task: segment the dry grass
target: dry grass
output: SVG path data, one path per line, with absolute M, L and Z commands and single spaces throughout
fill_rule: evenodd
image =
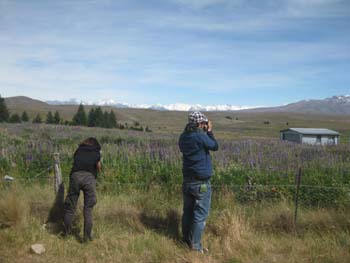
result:
M 210 250 L 214 252 L 217 258 L 228 260 L 249 258 L 250 252 L 255 245 L 255 239 L 250 223 L 242 215 L 241 211 L 237 210 L 233 211 L 226 210 L 217 215 L 215 222 L 211 222 L 208 226 L 208 230 L 209 234 L 206 238 L 209 245 L 210 243 Z
M 45 223 L 55 198 L 51 186 L 15 186 L 8 189 L 1 189 L 0 214 L 0 222 L 4 228 L 0 229 L 0 262 L 146 262 L 350 262 L 349 212 L 333 210 L 301 210 L 298 232 L 295 231 L 292 219 L 292 207 L 286 202 L 275 204 L 267 204 L 254 207 L 244 207 L 230 202 L 232 196 L 228 193 L 213 200 L 213 209 L 202 241 L 210 250 L 210 255 L 202 255 L 189 251 L 179 240 L 181 209 L 181 198 L 164 195 L 159 189 L 148 192 L 129 192 L 112 195 L 98 195 L 98 203 L 94 211 L 94 230 L 96 239 L 88 244 L 81 244 L 75 237 L 63 238 L 58 234 L 50 231 Z M 32 243 L 43 243 L 47 252 L 40 256 L 31 254 L 28 249 Z M 77 215 L 77 226 L 82 228 L 81 198 Z
M 304 211 L 300 221 L 298 225 L 298 230 L 304 232 L 310 231 L 321 232 L 325 232 L 332 233 L 337 230 L 350 231 L 350 216 L 349 211 L 338 211 L 334 209 L 320 209 L 313 212 Z
M 294 223 L 294 211 L 291 204 L 285 201 L 283 201 L 277 204 L 274 203 L 270 204 L 264 204 L 265 209 L 257 209 L 254 215 L 255 219 L 253 223 L 256 230 L 275 233 L 292 233 L 296 230 Z
M 14 188 L 9 191 L 4 191 L 0 196 L 0 228 L 12 227 L 17 226 L 26 222 L 26 220 L 29 210 L 29 204 L 24 196 L 20 192 L 20 191 Z

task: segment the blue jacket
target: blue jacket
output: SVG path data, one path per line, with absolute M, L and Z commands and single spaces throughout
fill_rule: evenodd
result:
M 193 129 L 187 125 L 184 132 L 181 135 L 179 139 L 179 147 L 183 155 L 183 173 L 184 179 L 193 177 L 197 179 L 204 180 L 209 179 L 212 175 L 212 164 L 211 157 L 209 152 L 210 150 L 214 151 L 218 151 L 218 144 L 214 137 L 213 132 L 204 132 L 199 129 Z

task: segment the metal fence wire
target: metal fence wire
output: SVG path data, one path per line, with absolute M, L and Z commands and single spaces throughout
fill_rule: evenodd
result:
M 245 205 L 250 205 L 267 202 L 270 203 L 284 201 L 294 204 L 294 225 L 297 226 L 298 216 L 298 212 L 301 207 L 305 209 L 310 208 L 349 208 L 350 202 L 350 186 L 336 186 L 306 185 L 302 185 L 301 170 L 296 177 L 296 185 L 248 184 L 243 185 L 231 184 L 211 184 L 213 195 L 217 197 L 223 194 L 229 193 L 232 194 L 233 201 Z M 105 192 L 117 194 L 127 189 L 131 189 L 148 191 L 150 195 L 155 188 L 164 190 L 170 195 L 181 195 L 182 183 L 165 184 L 148 182 L 137 183 L 133 182 L 110 182 L 101 178 L 97 180 L 97 190 L 102 193 Z M 53 186 L 57 193 L 57 175 L 60 171 L 57 172 L 53 167 L 48 167 L 47 169 L 34 177 L 30 178 L 21 178 L 10 180 L 1 180 L 2 186 L 8 187 L 17 181 L 29 185 L 33 183 L 49 184 Z M 68 185 L 68 175 L 63 178 L 63 184 Z M 49 175 L 52 170 L 56 171 L 55 176 Z
M 341 186 L 307 185 L 302 183 L 302 168 L 299 168 L 295 177 L 295 184 L 288 184 L 284 185 L 278 184 L 274 185 L 270 184 L 255 184 L 248 180 L 246 184 L 222 184 L 214 183 L 211 185 L 215 196 L 229 192 L 233 194 L 234 201 L 247 205 L 254 203 L 265 202 L 272 202 L 286 200 L 294 203 L 294 220 L 296 225 L 299 207 L 334 207 L 338 208 L 344 207 L 348 207 L 350 203 L 350 187 L 347 185 Z M 98 191 L 103 192 L 117 193 L 128 188 L 132 188 L 149 191 L 155 188 L 162 188 L 170 194 L 180 193 L 182 185 L 181 183 L 162 181 L 164 182 L 136 182 L 120 181 L 102 176 L 98 178 L 97 185 Z M 45 169 L 36 174 L 29 177 L 19 178 L 11 180 L 2 180 L 3 183 L 11 183 L 14 181 L 18 181 L 27 183 L 32 182 L 49 183 L 53 185 L 56 193 L 57 193 L 62 182 L 68 184 L 68 176 L 62 176 L 59 153 L 54 153 L 54 161 Z M 53 170 L 54 176 L 51 175 Z
M 282 200 L 287 200 L 295 202 L 296 206 L 309 207 L 344 207 L 350 205 L 350 186 L 333 186 L 311 185 L 295 184 L 297 185 L 253 184 L 247 184 L 243 185 L 233 184 L 211 184 L 213 194 L 219 195 L 228 192 L 232 193 L 236 201 L 244 204 L 248 204 L 254 202 L 270 202 Z M 132 188 L 143 190 L 150 190 L 154 188 L 161 188 L 172 193 L 181 192 L 182 184 L 180 183 L 163 184 L 158 182 L 127 182 L 109 181 L 101 179 L 97 179 L 97 190 L 101 192 L 105 191 L 118 193 L 123 189 Z M 27 178 L 16 178 L 9 180 L 2 179 L 0 182 L 3 184 L 11 184 L 17 182 L 28 184 L 31 183 L 57 184 L 57 180 L 55 176 L 48 174 L 53 170 L 51 166 L 45 173 L 38 174 L 38 176 Z M 69 177 L 64 175 L 63 182 L 68 186 Z

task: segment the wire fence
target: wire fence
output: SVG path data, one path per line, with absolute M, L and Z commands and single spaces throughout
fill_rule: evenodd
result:
M 302 184 L 302 170 L 300 167 L 295 178 L 295 184 L 253 184 L 249 182 L 246 184 L 222 184 L 214 183 L 210 185 L 213 190 L 213 195 L 220 196 L 228 193 L 232 194 L 232 201 L 238 202 L 245 205 L 267 202 L 271 203 L 286 200 L 294 205 L 294 224 L 297 225 L 299 207 L 320 208 L 320 207 L 345 208 L 350 208 L 350 185 L 318 185 Z M 97 181 L 97 190 L 101 192 L 118 193 L 127 189 L 134 189 L 152 192 L 154 188 L 163 189 L 170 195 L 181 193 L 182 183 L 170 182 L 138 182 L 120 181 L 116 180 L 110 181 L 111 178 L 100 176 Z M 41 183 L 53 185 L 56 193 L 59 191 L 60 187 L 66 183 L 68 186 L 69 176 L 62 176 L 59 159 L 59 155 L 57 154 L 54 162 L 40 172 L 29 177 L 14 178 L 7 176 L 0 182 L 6 186 L 10 185 L 17 181 L 25 184 L 32 183 Z
M 350 203 L 350 186 L 346 185 L 342 186 L 333 186 L 293 184 L 222 184 L 212 183 L 211 186 L 214 194 L 226 193 L 229 192 L 233 193 L 236 200 L 242 203 L 260 202 L 267 201 L 275 201 L 285 199 L 299 202 L 300 206 L 315 206 L 319 207 L 340 206 L 345 206 Z M 139 182 L 117 181 L 119 180 L 110 181 L 104 178 L 98 178 L 97 183 L 97 190 L 103 192 L 119 192 L 123 189 L 132 188 L 143 190 L 149 190 L 153 188 L 163 188 L 172 193 L 177 192 L 181 192 L 182 187 L 182 183 L 176 183 L 172 182 L 171 184 L 155 182 Z M 54 184 L 56 179 L 53 173 L 53 167 L 51 166 L 44 171 L 35 175 L 34 177 L 14 178 L 5 180 L 5 179 L 0 180 L 1 184 L 10 184 L 18 181 L 22 183 L 30 182 L 33 183 L 38 182 L 48 184 Z M 67 175 L 62 178 L 64 183 L 68 186 L 69 178 Z

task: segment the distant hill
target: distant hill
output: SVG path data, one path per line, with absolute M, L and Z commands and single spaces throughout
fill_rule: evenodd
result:
M 162 129 L 169 128 L 169 124 L 180 123 L 186 121 L 187 116 L 187 112 L 161 111 L 146 109 L 120 108 L 116 108 L 111 106 L 101 106 L 103 111 L 107 111 L 114 110 L 118 123 L 126 123 L 131 124 L 134 122 L 138 122 L 144 126 L 148 125 L 153 127 L 161 127 Z M 30 118 L 34 118 L 39 113 L 44 120 L 48 112 L 49 111 L 53 112 L 57 110 L 60 114 L 61 118 L 71 121 L 73 116 L 76 113 L 79 106 L 78 104 L 72 105 L 51 105 L 42 101 L 23 96 L 19 96 L 13 97 L 4 98 L 10 112 L 11 113 L 18 113 L 20 114 L 25 110 L 28 114 Z M 96 105 L 83 105 L 87 114 L 92 107 L 99 107 Z M 182 130 L 182 123 L 181 128 Z
M 217 105 L 207 106 L 196 104 L 191 105 L 187 104 L 160 104 L 150 105 L 144 104 L 136 105 L 125 103 L 117 102 L 112 99 L 106 100 L 101 100 L 93 102 L 80 101 L 76 99 L 72 99 L 67 101 L 47 101 L 48 104 L 53 105 L 77 105 L 81 103 L 85 105 L 93 105 L 106 106 L 118 108 L 147 109 L 161 111 L 198 111 L 213 112 L 217 111 L 226 112 L 234 112 L 243 110 L 250 112 L 293 112 L 297 113 L 337 115 L 339 114 L 344 115 L 350 115 L 350 95 L 344 95 L 342 96 L 333 96 L 333 97 L 320 100 L 304 100 L 286 105 L 275 107 L 247 107 L 228 105 Z
M 5 101 L 7 105 L 9 108 L 22 106 L 26 108 L 26 109 L 31 108 L 36 108 L 49 107 L 49 104 L 46 103 L 39 100 L 34 99 L 24 96 L 14 96 L 16 97 L 11 97 L 5 98 Z
M 350 115 L 350 95 L 344 95 L 342 96 L 335 96 L 321 100 L 304 100 L 282 106 L 274 107 L 267 107 L 247 109 L 239 109 L 232 106 L 213 106 L 203 107 L 199 105 L 172 104 L 170 105 L 154 105 L 150 107 L 145 107 L 148 105 L 136 105 L 120 104 L 116 103 L 112 100 L 108 102 L 104 101 L 97 104 L 91 105 L 85 104 L 86 109 L 90 109 L 92 107 L 100 106 L 108 110 L 118 108 L 118 112 L 123 112 L 123 110 L 135 110 L 134 112 L 147 110 L 156 111 L 179 111 L 185 112 L 197 110 L 213 112 L 253 112 L 257 113 L 272 112 L 283 112 L 287 113 L 289 112 L 305 114 L 338 115 Z M 17 111 L 27 110 L 29 113 L 34 112 L 46 112 L 50 110 L 75 111 L 79 104 L 78 100 L 71 100 L 67 102 L 54 101 L 44 102 L 23 96 L 18 96 L 16 97 L 10 97 L 5 99 L 9 109 L 13 108 Z
M 51 106 L 48 104 L 39 100 L 38 100 L 23 96 L 17 96 L 15 97 L 11 97 L 5 98 L 5 101 L 7 106 L 11 113 L 16 112 L 21 114 L 24 110 L 32 117 L 37 114 L 41 114 L 43 118 L 46 115 L 49 110 L 52 110 Z
M 335 96 L 321 100 L 304 100 L 294 103 L 289 104 L 284 106 L 264 108 L 258 108 L 246 110 L 252 112 L 289 112 L 313 114 L 320 114 L 343 115 L 350 115 L 350 95 L 344 95 L 342 96 Z
M 350 135 L 350 120 L 348 111 L 350 96 L 339 96 L 328 99 L 317 101 L 304 101 L 280 107 L 272 108 L 265 108 L 250 110 L 228 111 L 212 111 L 204 113 L 213 121 L 215 131 L 220 133 L 223 137 L 249 137 L 254 136 L 279 138 L 279 131 L 291 127 L 320 128 L 327 128 L 335 130 L 341 133 L 342 140 L 346 140 Z M 114 110 L 118 122 L 123 124 L 126 122 L 131 125 L 135 122 L 137 122 L 144 127 L 149 126 L 154 132 L 179 134 L 183 129 L 187 121 L 188 111 L 178 111 L 124 108 L 117 108 L 109 106 L 101 106 L 103 110 L 109 111 Z M 26 97 L 21 96 L 5 98 L 5 101 L 11 113 L 22 113 L 25 109 L 32 120 L 39 113 L 44 120 L 48 111 L 58 111 L 61 117 L 65 120 L 71 121 L 73 116 L 77 111 L 79 105 L 50 105 L 44 102 Z M 93 106 L 89 105 L 84 105 L 87 114 Z

